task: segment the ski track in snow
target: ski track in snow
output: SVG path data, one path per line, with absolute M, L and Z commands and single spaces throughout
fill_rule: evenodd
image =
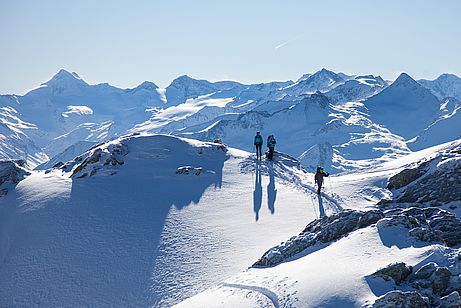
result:
M 253 291 L 258 292 L 267 297 L 272 303 L 275 308 L 279 308 L 280 306 L 278 298 L 276 294 L 272 291 L 268 289 L 263 287 L 247 285 L 231 283 L 222 283 L 222 286 L 231 288 L 235 288 Z

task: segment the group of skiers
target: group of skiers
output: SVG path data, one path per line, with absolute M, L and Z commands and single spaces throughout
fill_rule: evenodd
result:
M 317 190 L 317 194 L 320 194 L 324 179 L 324 177 L 328 177 L 329 173 L 324 171 L 322 166 L 318 166 L 316 172 L 314 179 L 314 183 L 317 184 L 318 189 Z M 261 132 L 256 132 L 256 135 L 254 139 L 254 143 L 256 150 L 256 158 L 261 161 L 262 158 L 262 152 L 263 138 L 260 133 Z M 269 160 L 273 160 L 273 158 L 276 142 L 275 138 L 273 134 L 270 134 L 267 139 L 267 148 L 268 146 L 267 159 Z
M 262 158 L 262 152 L 263 138 L 260 133 L 261 132 L 257 132 L 255 137 L 254 140 L 254 144 L 256 149 L 256 153 L 257 159 L 261 160 Z M 275 150 L 276 140 L 273 134 L 268 136 L 267 141 L 267 145 L 268 149 L 267 158 L 269 160 L 273 160 L 274 150 Z

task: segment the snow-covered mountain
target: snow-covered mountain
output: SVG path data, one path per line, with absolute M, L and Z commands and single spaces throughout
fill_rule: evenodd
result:
M 213 83 L 205 80 L 200 80 L 194 79 L 186 75 L 184 75 L 175 79 L 166 89 L 166 97 L 169 104 L 176 105 L 184 102 L 188 99 L 195 98 L 205 95 L 215 93 L 215 92 L 241 89 L 245 86 L 237 82 L 227 81 L 222 81 Z
M 107 84 L 89 85 L 78 74 L 61 71 L 47 82 L 23 96 L 0 96 L 0 295 L 0 307 L 67 306 L 242 307 L 409 307 L 460 307 L 461 193 L 460 100 L 452 96 L 441 100 L 428 88 L 404 73 L 390 85 L 377 75 L 353 76 L 323 70 L 292 81 L 245 85 L 234 81 L 212 82 L 180 76 L 165 90 L 148 81 L 132 89 L 120 89 Z M 274 161 L 254 160 L 253 138 L 256 131 L 275 135 L 277 142 Z M 317 195 L 313 172 L 321 164 L 331 175 L 325 179 L 321 193 Z M 456 90 L 445 82 L 444 94 Z
M 117 306 L 121 305 L 168 307 L 213 285 L 247 266 L 269 247 L 290 236 L 316 215 L 313 207 L 305 204 L 311 190 L 307 188 L 294 189 L 291 181 L 305 176 L 295 160 L 287 156 L 279 156 L 276 163 L 263 162 L 256 164 L 248 153 L 216 144 L 159 135 L 137 135 L 121 138 L 98 146 L 51 171 L 36 171 L 18 184 L 11 185 L 8 193 L 0 199 L 0 306 L 29 306 L 37 303 L 42 306 L 94 305 L 99 306 Z
M 317 91 L 326 92 L 345 82 L 345 80 L 337 74 L 331 71 L 323 69 L 309 76 L 305 75 L 298 80 L 295 84 L 288 87 L 289 91 L 298 95 L 313 93 Z
M 121 135 L 136 124 L 148 119 L 155 108 L 159 108 L 166 103 L 162 100 L 161 92 L 155 84 L 146 82 L 135 88 L 123 90 L 106 84 L 89 85 L 76 74 L 61 70 L 47 82 L 23 96 L 11 96 L 10 100 L 16 100 L 15 104 L 8 103 L 5 98 L 1 100 L 1 105 L 14 109 L 22 121 L 33 124 L 29 127 L 23 127 L 21 131 L 31 139 L 35 145 L 43 150 L 49 156 L 54 156 L 76 142 L 83 141 L 102 141 L 117 135 Z
M 435 119 L 440 108 L 440 102 L 430 91 L 422 86 L 407 74 L 403 72 L 391 85 L 378 94 L 364 101 L 364 103 L 373 122 L 381 125 L 390 131 L 407 139 L 410 139 L 416 136 L 431 124 Z
M 431 90 L 433 94 L 437 96 L 440 100 L 449 97 L 454 97 L 461 100 L 461 78 L 455 75 L 451 74 L 441 74 L 437 79 L 433 80 L 426 80 L 422 79 L 417 81 L 425 87 Z
M 379 76 L 365 75 L 367 76 L 359 76 L 349 79 L 345 83 L 334 88 L 326 94 L 329 99 L 333 102 L 338 103 L 344 102 L 348 102 L 360 100 L 370 97 L 378 93 L 388 86 L 387 82 L 386 82 Z

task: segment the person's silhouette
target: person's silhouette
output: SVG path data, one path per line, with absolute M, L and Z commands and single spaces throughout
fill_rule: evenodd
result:
M 259 219 L 259 211 L 261 207 L 262 203 L 262 192 L 261 175 L 261 171 L 260 169 L 259 162 L 256 163 L 255 172 L 255 184 L 253 196 L 254 201 L 254 205 L 255 219 L 257 222 Z
M 275 188 L 275 180 L 274 171 L 272 167 L 270 167 L 269 170 L 269 183 L 267 187 L 268 203 L 268 207 L 272 215 L 273 214 L 275 213 L 275 203 L 277 192 L 277 190 Z

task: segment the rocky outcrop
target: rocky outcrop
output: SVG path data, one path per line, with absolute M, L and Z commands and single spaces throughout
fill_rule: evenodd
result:
M 416 164 L 414 167 L 405 169 L 398 174 L 389 179 L 387 188 L 391 190 L 393 195 L 391 200 L 386 199 L 379 202 L 380 205 L 386 206 L 390 203 L 419 203 L 433 206 L 446 204 L 455 201 L 461 201 L 461 166 L 461 145 L 455 145 L 449 150 L 443 151 L 434 157 Z
M 439 242 L 444 244 L 449 247 L 457 246 L 461 244 L 461 221 L 453 214 L 447 211 L 435 207 L 421 208 L 411 207 L 413 208 L 403 209 L 399 208 L 384 212 L 386 218 L 379 222 L 378 226 L 383 227 L 400 225 L 409 229 L 409 235 L 420 241 L 429 242 Z
M 300 234 L 279 245 L 272 248 L 265 253 L 253 266 L 273 266 L 278 264 L 306 249 L 316 244 L 332 242 L 346 235 L 355 230 L 369 226 L 377 222 L 384 217 L 383 213 L 377 210 L 366 211 L 366 212 L 348 209 L 331 216 L 325 216 L 310 223 L 306 227 Z
M 396 175 L 392 176 L 388 181 L 387 189 L 399 189 L 413 182 L 425 174 L 429 169 L 429 162 L 424 162 L 414 168 L 405 169 Z
M 440 266 L 433 262 L 430 262 L 420 267 L 417 271 L 413 272 L 413 268 L 402 263 L 391 264 L 371 275 L 381 277 L 389 281 L 391 277 L 396 284 L 406 290 L 410 289 L 414 290 L 410 292 L 403 292 L 399 290 L 391 291 L 376 300 L 372 307 L 461 307 L 461 300 L 458 293 L 461 289 L 461 280 L 457 271 L 451 272 L 446 266 Z M 417 306 L 411 306 L 411 303 L 417 303 Z M 459 266 L 452 266 L 451 268 L 455 269 Z
M 195 175 L 197 176 L 201 174 L 202 172 L 202 168 L 200 167 L 185 166 L 177 168 L 176 174 L 189 175 Z
M 430 307 L 427 299 L 417 292 L 404 292 L 398 290 L 392 291 L 387 293 L 381 297 L 377 299 L 375 303 L 371 306 L 374 308 L 393 308 L 397 307 L 416 308 L 423 308 Z
M 461 307 L 461 299 L 459 293 L 456 291 L 454 291 L 448 295 L 441 298 L 440 301 L 440 308 L 457 308 Z
M 58 164 L 53 168 L 58 168 L 66 172 L 72 172 L 71 177 L 81 178 L 95 175 L 99 170 L 106 169 L 108 175 L 112 175 L 117 172 L 112 168 L 103 168 L 107 166 L 107 167 L 123 165 L 124 163 L 123 157 L 128 154 L 128 148 L 122 143 L 103 143 L 92 148 L 88 151 L 72 160 L 64 164 Z
M 428 242 L 437 242 L 450 247 L 456 246 L 461 244 L 461 221 L 453 214 L 449 212 L 435 207 L 423 208 L 412 207 L 407 209 L 398 208 L 384 212 L 377 210 L 373 210 L 365 212 L 361 211 L 347 209 L 331 216 L 325 216 L 310 223 L 306 227 L 300 234 L 291 238 L 287 241 L 268 250 L 253 266 L 274 266 L 283 262 L 308 248 L 318 244 L 323 244 L 332 242 L 346 235 L 355 230 L 377 223 L 378 228 L 383 228 L 395 226 L 402 226 L 408 229 L 408 235 L 419 241 Z M 382 274 L 394 279 L 398 283 L 405 278 L 404 269 L 398 264 L 385 270 Z M 396 274 L 389 273 L 396 270 Z
M 31 173 L 25 169 L 25 160 L 8 160 L 6 161 L 0 161 L 0 187 L 5 183 L 10 183 L 14 185 L 18 183 L 22 180 Z M 9 192 L 7 187 L 0 188 L 0 197 L 5 195 Z
M 401 283 L 403 281 L 410 275 L 412 271 L 412 267 L 410 266 L 406 266 L 406 264 L 402 262 L 400 263 L 394 263 L 387 266 L 379 270 L 372 275 L 381 277 L 386 280 L 390 280 L 392 278 L 397 285 Z

